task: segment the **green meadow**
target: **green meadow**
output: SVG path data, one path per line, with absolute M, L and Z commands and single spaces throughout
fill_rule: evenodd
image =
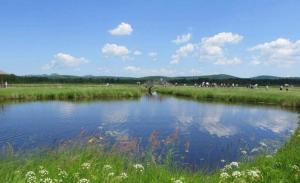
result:
M 194 171 L 176 166 L 169 157 L 162 163 L 155 162 L 151 149 L 142 158 L 131 153 L 123 154 L 114 149 L 108 152 L 103 145 L 96 140 L 90 139 L 85 143 L 78 143 L 62 144 L 53 149 L 43 149 L 32 152 L 14 152 L 13 148 L 8 144 L 4 155 L 0 156 L 0 183 L 113 183 L 117 182 L 132 183 L 200 183 L 204 182 L 213 183 L 225 182 L 223 183 L 237 182 L 235 183 L 250 182 L 277 183 L 300 182 L 300 128 L 298 128 L 285 145 L 280 148 L 276 154 L 272 155 L 261 155 L 252 160 L 246 158 L 242 159 L 238 162 L 227 162 L 224 168 L 212 172 Z M 142 86 L 130 85 L 116 85 L 110 86 L 88 85 L 36 85 L 24 86 L 21 85 L 5 89 L 0 89 L 0 99 L 4 101 L 9 100 L 33 100 L 52 99 L 67 100 L 140 97 L 148 92 Z M 156 87 L 155 89 L 158 93 L 177 96 L 185 97 L 197 100 L 236 103 L 247 103 L 275 105 L 286 107 L 300 108 L 300 88 L 290 88 L 289 91 L 280 91 L 279 88 L 271 88 L 267 89 L 263 88 L 254 89 L 240 88 L 197 88 L 189 86 L 183 87 Z

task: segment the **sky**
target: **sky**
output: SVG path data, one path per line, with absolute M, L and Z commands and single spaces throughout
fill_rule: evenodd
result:
M 166 76 L 193 76 L 215 74 L 228 74 L 241 77 L 249 77 L 261 75 L 290 76 L 300 76 L 300 1 L 296 0 L 205 0 L 163 0 L 150 0 L 146 1 L 136 0 L 90 0 L 86 1 L 74 0 L 53 0 L 49 1 L 31 0 L 0 0 L 0 70 L 18 75 L 53 74 L 111 76 L 131 76 L 135 77 L 155 75 Z

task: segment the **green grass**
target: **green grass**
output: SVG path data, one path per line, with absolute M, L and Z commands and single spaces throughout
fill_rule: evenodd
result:
M 142 160 L 138 160 L 138 158 L 127 158 L 117 153 L 111 152 L 106 152 L 99 146 L 95 144 L 90 144 L 86 146 L 60 146 L 59 148 L 42 152 L 22 155 L 12 153 L 0 159 L 0 183 L 22 183 L 26 182 L 26 173 L 30 171 L 34 171 L 38 180 L 42 180 L 46 177 L 57 180 L 61 179 L 65 182 L 70 183 L 76 183 L 81 181 L 79 180 L 85 178 L 92 182 L 110 182 L 143 183 L 147 182 L 158 183 L 173 183 L 175 179 L 180 179 L 187 183 L 189 182 L 194 183 L 205 182 L 209 183 L 226 182 L 264 182 L 268 183 L 281 182 L 300 182 L 300 167 L 300 130 L 298 129 L 290 141 L 281 148 L 273 157 L 261 156 L 250 162 L 240 162 L 238 168 L 234 168 L 226 171 L 230 176 L 234 171 L 238 171 L 243 175 L 238 178 L 230 177 L 226 179 L 222 179 L 220 175 L 222 171 L 218 170 L 210 174 L 206 174 L 200 171 L 194 172 L 178 168 L 171 168 L 168 163 L 157 165 L 149 157 Z M 246 174 L 251 170 L 259 171 L 259 177 L 252 178 Z M 39 172 L 42 165 L 49 173 L 44 178 Z M 137 163 L 143 165 L 144 171 L 138 171 L 133 166 Z M 65 170 L 68 175 L 64 179 L 59 174 L 59 169 Z M 119 175 L 124 172 L 129 176 L 125 179 L 120 179 Z M 113 169 L 105 170 L 104 165 L 110 165 Z M 84 168 L 84 163 L 90 164 L 90 168 Z M 108 175 L 113 172 L 115 176 L 109 177 Z
M 294 134 L 283 147 L 280 148 L 276 154 L 271 157 L 261 155 L 252 161 L 241 160 L 238 168 L 234 168 L 226 171 L 231 177 L 224 179 L 220 178 L 221 170 L 217 170 L 211 173 L 205 173 L 200 171 L 194 172 L 189 170 L 173 167 L 168 163 L 160 164 L 156 164 L 149 158 L 141 159 L 130 156 L 123 156 L 115 152 L 108 152 L 104 150 L 96 144 L 91 144 L 84 147 L 76 147 L 61 146 L 55 149 L 22 154 L 16 153 L 7 153 L 7 156 L 0 156 L 0 183 L 26 183 L 26 173 L 34 170 L 37 180 L 43 180 L 47 177 L 53 179 L 62 179 L 64 183 L 79 183 L 81 179 L 86 178 L 91 183 L 112 183 L 116 182 L 137 183 L 173 183 L 175 179 L 187 183 L 189 182 L 194 183 L 242 182 L 285 183 L 293 182 L 292 183 L 300 182 L 300 128 L 298 128 Z M 187 97 L 199 100 L 207 100 L 245 103 L 262 103 L 293 107 L 299 107 L 300 95 L 300 89 L 294 88 L 287 92 L 274 88 L 268 90 L 262 89 L 253 90 L 242 88 L 205 88 L 183 87 L 170 87 L 168 88 L 158 88 L 157 91 L 161 93 Z M 106 87 L 81 85 L 77 86 L 69 85 L 63 87 L 59 86 L 43 87 L 45 86 L 21 87 L 17 87 L 0 90 L 0 96 L 4 99 L 70 99 L 66 96 L 72 95 L 71 99 L 107 97 L 129 97 L 142 96 L 144 91 L 136 86 L 118 86 Z M 256 178 L 252 178 L 246 174 L 251 170 L 259 171 L 259 176 Z M 38 173 L 41 165 L 50 173 L 44 177 Z M 134 163 L 141 163 L 144 168 L 143 172 L 137 171 L 134 167 Z M 69 175 L 64 178 L 59 175 L 59 168 L 65 171 Z M 242 173 L 241 177 L 235 178 L 231 175 L 235 171 Z M 92 166 L 88 169 L 81 168 L 84 163 L 88 163 Z M 112 170 L 105 170 L 103 166 L 107 164 L 112 166 Z M 119 178 L 123 171 L 129 176 L 124 179 Z M 115 175 L 111 177 L 107 176 L 112 171 Z
M 165 87 L 167 88 L 161 87 L 157 88 L 157 91 L 162 94 L 165 94 L 186 97 L 198 100 L 205 100 L 226 102 L 233 103 L 251 103 L 256 104 L 260 103 L 267 104 L 273 104 L 282 106 L 287 107 L 295 107 L 300 108 L 300 88 L 290 88 L 289 91 L 280 91 L 279 88 L 269 88 L 268 90 L 264 88 L 253 89 L 243 88 L 242 87 L 236 88 L 199 88 L 188 86 L 185 87 L 181 86 L 179 87 Z
M 143 88 L 131 85 L 114 85 L 110 86 L 92 85 L 28 85 L 24 86 L 20 85 L 22 86 L 18 86 L 2 89 L 0 87 L 0 101 L 7 100 L 42 100 L 46 99 L 55 100 L 68 100 L 91 99 L 95 99 L 116 98 L 124 98 L 139 97 L 143 95 Z

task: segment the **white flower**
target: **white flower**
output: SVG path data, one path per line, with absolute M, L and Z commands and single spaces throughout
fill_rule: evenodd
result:
M 138 171 L 143 172 L 144 170 L 144 166 L 141 164 L 136 164 L 132 166 Z
M 83 163 L 81 166 L 82 169 L 87 170 L 91 168 L 91 164 L 86 162 L 87 163 Z
M 30 172 L 27 172 L 25 176 L 26 178 L 26 182 L 29 183 L 35 183 L 37 178 L 36 177 L 35 173 L 32 171 L 28 171 Z
M 45 169 L 40 169 L 39 172 L 39 174 L 43 177 L 47 176 L 49 172 Z
M 299 167 L 296 165 L 292 165 L 291 167 L 292 169 L 297 171 L 298 169 L 299 171 Z
M 81 179 L 80 179 L 78 183 L 89 183 L 91 181 L 87 180 L 89 179 L 83 178 Z
M 257 179 L 260 178 L 260 173 L 262 173 L 258 170 L 248 170 L 247 173 L 248 176 L 253 179 Z
M 238 171 L 234 171 L 232 174 L 233 177 L 237 178 L 242 176 L 242 173 Z
M 61 169 L 59 169 L 59 171 L 58 176 L 64 178 L 66 178 L 68 176 L 67 172 Z
M 54 181 L 50 178 L 47 177 L 47 178 L 41 180 L 41 183 L 54 183 Z
M 108 177 L 112 177 L 116 174 L 114 172 L 110 172 L 109 174 L 108 172 Z
M 103 168 L 105 171 L 113 169 L 112 168 L 112 166 L 107 164 L 103 166 Z
M 239 164 L 238 162 L 231 162 L 229 165 L 233 168 L 238 168 Z
M 230 175 L 228 173 L 224 172 L 220 174 L 221 179 L 226 179 L 230 177 Z
M 124 179 L 128 178 L 128 177 L 127 173 L 123 172 L 118 176 L 122 179 Z
M 183 181 L 179 179 L 178 180 L 174 180 L 174 183 L 183 183 Z
M 223 159 L 220 161 L 223 163 L 227 162 Z

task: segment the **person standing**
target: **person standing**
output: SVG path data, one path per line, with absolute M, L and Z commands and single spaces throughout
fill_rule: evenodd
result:
M 5 88 L 9 87 L 8 86 L 8 84 L 6 80 L 4 84 Z

